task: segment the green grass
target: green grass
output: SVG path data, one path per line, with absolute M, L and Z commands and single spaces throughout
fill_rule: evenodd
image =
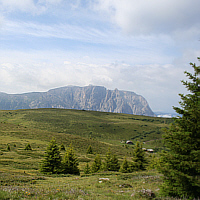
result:
M 117 155 L 121 164 L 125 156 L 130 160 L 132 155 L 133 145 L 126 145 L 121 141 L 132 140 L 134 143 L 139 140 L 144 143 L 144 147 L 157 149 L 158 151 L 164 147 L 161 141 L 162 129 L 167 127 L 172 120 L 168 119 L 112 113 L 73 110 L 55 109 L 35 109 L 32 110 L 0 111 L 0 199 L 147 199 L 139 192 L 143 189 L 150 189 L 158 196 L 161 179 L 160 175 L 154 170 L 124 174 L 117 172 L 103 172 L 95 174 L 84 175 L 83 170 L 87 163 L 91 164 L 95 158 L 95 154 L 100 154 L 103 160 L 109 147 L 111 152 Z M 71 142 L 78 157 L 81 176 L 63 175 L 44 175 L 39 173 L 40 162 L 43 158 L 44 152 L 53 136 L 59 145 L 64 144 L 66 149 Z M 94 154 L 86 154 L 87 148 L 91 144 Z M 109 181 L 98 182 L 100 177 L 109 178 Z M 23 150 L 28 143 L 31 145 L 32 150 Z M 151 161 L 151 157 L 146 153 L 147 160 Z M 6 150 L 9 143 L 10 151 Z

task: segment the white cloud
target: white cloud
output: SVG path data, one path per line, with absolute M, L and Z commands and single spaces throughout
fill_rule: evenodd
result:
M 200 23 L 199 21 L 200 15 L 199 9 L 200 5 L 200 0 L 189 0 L 191 1 L 183 0 L 161 0 L 163 1 L 157 0 L 121 0 L 97 0 L 98 4 L 96 5 L 96 9 L 103 10 L 110 14 L 112 21 L 119 25 L 126 33 L 133 34 L 145 34 L 160 33 L 164 34 L 180 30 L 184 31 L 194 27 L 199 27 Z
M 41 53 L 37 52 L 36 51 L 35 56 L 33 56 L 22 54 L 20 56 L 24 57 L 24 63 L 18 64 L 18 60 L 15 60 L 16 63 L 6 62 L 0 64 L 0 91 L 12 93 L 21 93 L 29 91 L 46 91 L 53 88 L 69 85 L 85 86 L 90 84 L 95 85 L 101 85 L 111 89 L 117 88 L 121 90 L 127 90 L 135 92 L 145 97 L 154 111 L 172 111 L 172 105 L 177 106 L 179 100 L 178 93 L 186 92 L 180 81 L 186 77 L 182 72 L 188 68 L 178 67 L 172 64 L 158 65 L 160 64 L 135 65 L 124 63 L 102 64 L 79 62 L 68 58 L 67 61 L 54 60 L 53 56 L 49 55 L 52 59 L 51 62 L 43 62 L 34 58 Z M 42 59 L 44 55 L 40 55 L 38 59 Z M 188 67 L 189 71 L 192 70 Z
M 0 0 L 0 10 L 4 11 L 5 12 L 10 12 L 8 13 L 15 11 L 20 11 L 26 13 L 30 13 L 35 15 L 36 14 L 41 14 L 45 12 L 49 7 L 50 6 L 55 6 L 60 4 L 63 0 L 36 0 L 38 1 L 32 0 Z
M 21 1 L 11 0 L 0 0 L 0 3 L 1 9 L 10 11 L 19 10 L 25 12 L 29 12 L 34 10 L 35 12 L 36 8 L 36 7 L 34 3 L 34 0 L 25 0 Z

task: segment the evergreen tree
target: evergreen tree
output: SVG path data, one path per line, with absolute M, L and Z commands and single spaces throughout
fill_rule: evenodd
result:
M 11 145 L 7 144 L 7 151 L 11 151 L 10 146 Z
M 101 167 L 102 167 L 102 163 L 100 155 L 98 154 L 95 158 L 93 164 L 92 162 L 91 171 L 92 172 L 94 173 L 100 171 Z
M 87 154 L 93 154 L 93 151 L 91 145 L 90 145 L 87 150 Z
M 47 148 L 45 153 L 44 160 L 42 162 L 40 169 L 41 172 L 46 173 L 53 173 L 51 174 L 61 173 L 61 158 L 59 149 L 57 144 L 55 140 L 56 139 L 52 139 L 49 144 Z
M 65 151 L 65 147 L 63 143 L 60 145 L 60 151 Z
M 186 75 L 189 79 L 188 81 L 182 81 L 182 82 L 190 93 L 186 95 L 180 94 L 181 100 L 179 103 L 181 106 L 181 108 L 175 107 L 174 108 L 177 113 L 181 115 L 179 118 L 174 119 L 174 123 L 170 127 L 165 133 L 164 138 L 165 143 L 169 150 L 168 152 L 162 152 L 160 162 L 158 166 L 158 170 L 164 175 L 164 183 L 162 187 L 161 193 L 167 196 L 182 198 L 192 199 L 200 197 L 200 131 L 200 77 L 199 79 L 200 71 L 200 66 L 197 67 L 196 65 L 191 63 L 194 70 L 194 75 L 185 71 Z
M 138 141 L 137 141 L 134 148 L 133 155 L 133 162 L 131 167 L 132 169 L 132 171 L 137 170 L 144 170 L 145 168 L 146 159 L 145 158 L 145 153 L 142 149 L 142 144 Z
M 84 169 L 84 173 L 86 174 L 90 174 L 91 170 L 88 163 L 87 163 Z
M 110 151 L 110 147 L 106 155 L 105 164 L 105 169 L 109 171 L 119 171 L 119 167 L 120 168 L 118 160 L 115 154 L 112 155 Z
M 79 175 L 80 173 L 78 166 L 79 165 L 77 156 L 75 155 L 72 145 L 70 145 L 65 154 L 63 160 L 62 164 L 63 170 L 61 171 L 65 174 L 72 174 Z
M 31 145 L 28 143 L 25 148 L 25 150 L 32 150 Z
M 128 162 L 126 158 L 127 157 L 125 157 L 121 166 L 119 170 L 119 172 L 126 173 L 132 172 L 131 171 L 131 170 Z

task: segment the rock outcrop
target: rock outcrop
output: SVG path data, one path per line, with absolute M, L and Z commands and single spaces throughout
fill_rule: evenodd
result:
M 71 109 L 90 110 L 108 112 L 122 113 L 138 115 L 155 116 L 144 97 L 138 95 L 133 92 L 121 91 L 117 89 L 113 90 L 109 90 L 104 87 L 100 86 L 90 86 L 92 85 L 84 87 L 70 86 L 52 89 L 47 92 L 37 92 L 21 94 L 12 94 L 0 93 L 0 109 L 3 110 L 29 109 L 38 108 L 60 108 Z

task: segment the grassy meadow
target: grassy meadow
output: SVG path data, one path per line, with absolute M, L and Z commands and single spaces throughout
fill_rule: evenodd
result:
M 156 170 L 149 167 L 152 159 L 152 154 L 146 152 L 146 158 L 149 162 L 147 170 L 130 173 L 110 172 L 104 171 L 97 173 L 85 175 L 83 171 L 87 163 L 91 164 L 94 160 L 96 154 L 100 154 L 103 159 L 108 149 L 119 158 L 121 164 L 125 156 L 130 162 L 134 145 L 126 145 L 125 140 L 131 140 L 134 144 L 137 140 L 143 142 L 143 147 L 148 148 L 154 148 L 156 157 L 158 152 L 164 148 L 161 140 L 163 129 L 168 127 L 172 120 L 170 119 L 122 114 L 79 110 L 51 109 L 34 109 L 32 110 L 0 111 L 0 199 L 149 199 L 144 190 L 149 189 L 153 191 L 158 199 L 159 197 L 159 187 L 162 181 L 161 176 Z M 71 143 L 79 159 L 80 176 L 68 175 L 44 175 L 39 172 L 39 168 L 46 148 L 53 137 L 56 139 L 58 145 L 63 144 L 67 148 Z M 92 145 L 93 154 L 87 154 L 87 148 Z M 32 146 L 32 150 L 23 150 L 28 143 Z M 100 178 L 109 178 L 105 180 L 100 180 Z M 65 151 L 61 151 L 62 156 Z

